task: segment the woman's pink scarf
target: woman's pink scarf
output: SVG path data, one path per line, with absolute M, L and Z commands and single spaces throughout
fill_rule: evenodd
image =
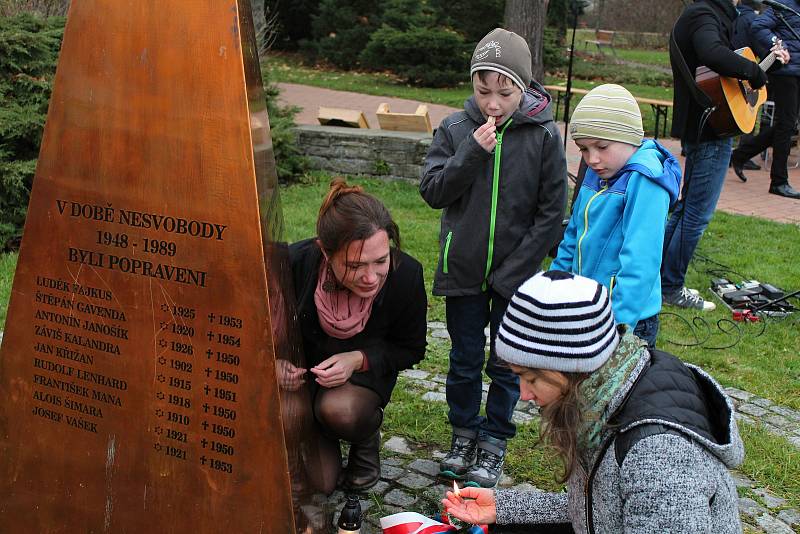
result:
M 323 257 L 319 270 L 317 283 L 314 295 L 314 299 L 321 328 L 329 335 L 339 339 L 346 339 L 354 336 L 362 331 L 365 327 L 370 315 L 375 296 L 364 298 L 357 296 L 353 292 L 337 283 L 334 291 L 326 291 L 323 287 L 328 275 L 328 261 Z

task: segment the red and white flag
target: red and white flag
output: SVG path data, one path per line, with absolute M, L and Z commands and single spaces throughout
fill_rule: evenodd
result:
M 441 523 L 415 512 L 402 512 L 379 519 L 383 534 L 439 534 L 455 532 L 457 528 L 448 524 Z

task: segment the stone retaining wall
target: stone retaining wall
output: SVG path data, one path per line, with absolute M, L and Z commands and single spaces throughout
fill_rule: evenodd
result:
M 297 136 L 297 146 L 310 161 L 315 169 L 336 173 L 418 181 L 421 175 L 424 159 L 432 139 L 431 134 L 410 132 L 397 132 L 373 129 L 362 129 L 326 126 L 300 125 L 295 128 Z

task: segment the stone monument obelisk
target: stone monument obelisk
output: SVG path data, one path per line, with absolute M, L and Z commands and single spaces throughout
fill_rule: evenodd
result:
M 70 8 L 14 282 L 0 361 L 0 527 L 3 532 L 232 532 L 290 533 L 307 527 L 295 518 L 302 501 L 297 465 L 313 470 L 315 455 L 305 390 L 282 404 L 275 358 L 302 363 L 294 325 L 291 289 L 270 133 L 248 0 L 79 0 Z

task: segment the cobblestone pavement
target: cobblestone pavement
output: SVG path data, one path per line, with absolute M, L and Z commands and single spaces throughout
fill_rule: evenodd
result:
M 452 482 L 438 478 L 438 463 L 444 456 L 445 452 L 416 446 L 399 436 L 383 436 L 381 479 L 370 491 L 359 496 L 365 520 L 361 534 L 380 533 L 378 518 L 402 511 L 415 511 L 431 517 L 441 508 L 440 500 Z M 746 534 L 787 534 L 800 533 L 800 511 L 790 508 L 786 502 L 741 473 L 733 471 L 733 476 L 739 490 L 739 506 Z M 735 388 L 725 388 L 737 407 L 737 417 L 752 424 L 762 423 L 769 431 L 786 439 L 800 448 L 800 412 L 777 405 L 768 400 Z M 445 402 L 445 376 L 412 369 L 402 372 L 400 385 L 414 389 L 431 402 Z M 330 532 L 336 532 L 335 523 L 345 500 L 344 492 L 338 490 L 326 498 L 319 495 L 314 502 L 302 509 L 316 522 L 330 525 Z M 519 401 L 512 418 L 517 424 L 531 422 L 538 417 L 538 410 L 534 403 Z M 444 323 L 430 322 L 430 341 L 440 341 L 448 338 Z M 532 490 L 536 487 L 523 481 L 516 481 L 504 474 L 499 485 L 524 490 Z M 488 385 L 484 383 L 484 402 Z M 3 335 L 0 330 L 0 344 Z
M 443 451 L 417 447 L 400 436 L 383 435 L 381 480 L 370 492 L 362 496 L 361 504 L 366 519 L 361 533 L 380 533 L 378 522 L 380 517 L 401 511 L 415 511 L 431 516 L 440 509 L 440 500 L 452 482 L 438 478 L 438 461 L 445 456 Z M 744 532 L 750 534 L 785 534 L 800 533 L 800 511 L 790 508 L 786 502 L 741 473 L 734 471 L 733 476 L 739 490 L 741 517 L 744 523 Z M 768 400 L 734 388 L 725 388 L 737 407 L 737 417 L 752 424 L 761 423 L 772 432 L 800 448 L 800 412 L 776 405 Z M 412 388 L 431 402 L 445 402 L 445 376 L 414 369 L 402 372 L 400 386 Z M 512 417 L 516 423 L 527 423 L 538 417 L 538 409 L 534 404 L 520 401 Z M 338 490 L 326 501 L 320 503 L 334 523 L 344 502 L 344 495 Z M 429 326 L 430 334 L 429 342 L 441 342 L 448 339 L 444 323 L 431 322 Z M 528 490 L 537 489 L 530 484 L 504 475 L 499 486 Z M 484 401 L 488 385 L 484 383 Z

